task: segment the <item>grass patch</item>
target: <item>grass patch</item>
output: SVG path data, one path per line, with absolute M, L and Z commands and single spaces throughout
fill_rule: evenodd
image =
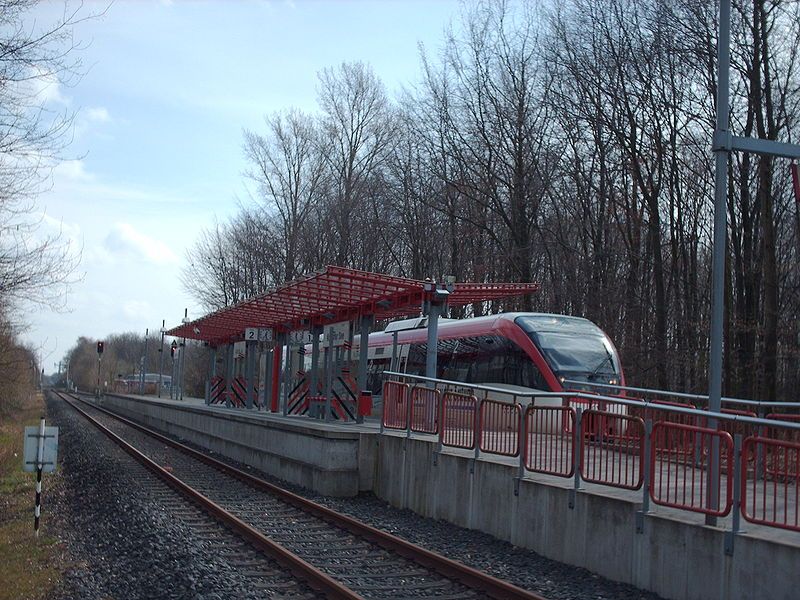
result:
M 0 600 L 45 598 L 59 581 L 63 560 L 60 546 L 54 538 L 48 535 L 47 524 L 52 515 L 47 513 L 47 493 L 57 482 L 58 472 L 43 475 L 43 510 L 39 539 L 33 536 L 33 510 L 35 490 L 35 474 L 22 472 L 22 453 L 24 426 L 37 424 L 45 409 L 43 395 L 36 394 L 20 404 L 19 409 L 0 422 Z

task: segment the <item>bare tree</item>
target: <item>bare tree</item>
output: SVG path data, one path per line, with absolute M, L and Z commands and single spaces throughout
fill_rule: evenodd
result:
M 312 118 L 298 111 L 290 110 L 284 114 L 276 113 L 266 119 L 267 131 L 263 136 L 246 130 L 244 147 L 246 155 L 254 168 L 247 175 L 256 183 L 260 196 L 266 204 L 264 210 L 277 221 L 274 228 L 279 233 L 282 243 L 272 249 L 281 255 L 283 264 L 281 271 L 276 274 L 276 281 L 288 281 L 298 276 L 300 244 L 310 213 L 320 207 L 324 172 L 323 158 L 327 149 L 322 141 Z
M 376 189 L 376 182 L 394 138 L 395 123 L 383 85 L 367 64 L 357 63 L 343 63 L 336 68 L 325 69 L 319 73 L 318 99 L 323 115 L 321 124 L 327 183 L 327 200 L 326 209 L 332 226 L 334 249 L 332 261 L 337 264 L 372 268 L 376 252 L 365 253 L 363 242 L 368 232 L 382 224 L 371 221 L 370 197 Z
M 57 163 L 70 139 L 72 113 L 54 113 L 44 104 L 40 93 L 43 88 L 73 83 L 79 75 L 80 61 L 72 35 L 74 26 L 87 18 L 79 16 L 80 6 L 74 9 L 66 5 L 63 15 L 51 25 L 44 27 L 24 25 L 23 20 L 27 12 L 38 3 L 33 0 L 4 0 L 0 5 L 0 301 L 11 303 L 23 297 L 28 301 L 57 305 L 63 299 L 64 287 L 73 282 L 79 256 L 59 234 L 41 235 L 40 228 L 41 218 L 34 216 L 36 196 L 47 183 L 51 169 Z

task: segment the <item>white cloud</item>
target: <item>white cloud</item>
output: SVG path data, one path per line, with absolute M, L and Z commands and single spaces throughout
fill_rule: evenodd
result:
M 56 75 L 52 73 L 48 73 L 35 67 L 33 76 L 27 83 L 30 87 L 31 91 L 31 95 L 44 104 L 53 104 L 68 105 L 71 100 L 62 93 L 62 87 Z
M 128 223 L 116 223 L 103 242 L 103 246 L 110 252 L 114 254 L 139 258 L 151 263 L 162 265 L 178 263 L 178 258 L 167 244 L 138 230 Z
M 85 163 L 81 160 L 68 160 L 60 163 L 54 170 L 54 177 L 59 178 L 64 178 L 68 180 L 86 182 L 94 180 L 94 176 L 86 171 Z
M 111 117 L 109 111 L 104 107 L 93 107 L 86 109 L 86 116 L 87 120 L 96 122 L 105 123 L 110 121 Z

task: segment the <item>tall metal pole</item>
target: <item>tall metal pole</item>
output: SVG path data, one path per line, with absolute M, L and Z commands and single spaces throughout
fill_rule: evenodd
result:
M 176 374 L 176 362 L 174 354 L 171 347 L 171 376 L 170 395 L 170 399 L 174 399 L 176 390 L 176 385 L 177 381 Z
M 438 322 L 440 307 L 438 303 L 431 301 L 428 313 L 427 338 L 426 373 L 425 377 L 436 378 L 437 374 L 437 357 L 438 335 Z
M 142 360 L 142 368 L 140 388 L 140 394 L 144 395 L 145 391 L 145 379 L 147 368 L 147 352 L 148 348 L 149 328 L 146 328 L 146 333 L 144 347 L 144 354 Z
M 731 0 L 720 0 L 720 8 L 718 52 L 717 110 L 713 149 L 715 153 L 715 190 L 712 277 L 712 312 L 710 338 L 709 411 L 718 414 L 721 410 L 724 306 L 724 290 L 727 220 L 727 189 L 728 163 L 730 151 L 729 110 L 730 48 L 730 18 Z M 718 502 L 719 472 L 719 438 L 713 437 L 709 469 L 709 485 L 708 506 L 715 509 Z M 708 525 L 716 525 L 716 517 L 708 515 L 705 520 Z M 708 420 L 708 428 L 716 429 L 716 418 Z
M 97 373 L 97 392 L 96 396 L 99 400 L 100 396 L 100 377 L 101 363 L 102 353 L 98 354 Z
M 160 331 L 161 335 L 161 341 L 159 351 L 159 369 L 158 392 L 158 398 L 161 398 L 163 382 L 163 370 L 164 348 L 164 338 L 166 330 L 165 327 L 165 320 L 162 320 L 162 326 Z
M 184 395 L 184 377 L 185 363 L 186 341 L 185 335 L 182 339 L 180 354 L 180 367 L 179 365 L 180 373 L 180 399 L 182 402 Z M 182 321 L 185 324 L 189 322 L 188 315 L 188 308 L 185 308 L 185 312 L 184 317 Z

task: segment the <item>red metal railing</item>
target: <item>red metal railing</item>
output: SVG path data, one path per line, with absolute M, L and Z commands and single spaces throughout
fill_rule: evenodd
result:
M 383 412 L 382 421 L 384 427 L 392 429 L 406 429 L 408 426 L 408 407 L 409 388 L 408 384 L 391 381 L 385 381 L 383 391 Z
M 441 445 L 472 450 L 507 456 L 520 456 L 521 467 L 532 472 L 572 478 L 577 467 L 583 481 L 630 490 L 641 489 L 644 483 L 645 419 L 651 419 L 649 496 L 655 504 L 720 517 L 730 513 L 733 503 L 734 434 L 745 438 L 741 456 L 741 509 L 743 517 L 752 523 L 800 531 L 800 431 L 719 419 L 714 429 L 707 426 L 712 417 L 670 412 L 666 407 L 695 408 L 693 404 L 655 400 L 647 406 L 627 406 L 608 400 L 566 397 L 563 406 L 526 406 L 487 399 L 479 402 L 474 395 L 440 391 L 424 386 L 412 387 L 392 381 L 384 383 L 383 423 L 386 428 L 438 434 Z M 716 477 L 710 477 L 711 447 L 716 441 L 720 445 Z M 767 419 L 800 423 L 800 415 L 770 414 Z M 756 414 L 743 410 L 721 409 L 724 414 L 753 418 Z M 576 436 L 577 407 L 583 407 L 580 430 Z M 714 494 L 708 494 L 711 480 L 719 482 Z
M 520 405 L 516 403 L 512 404 L 489 400 L 483 400 L 480 405 L 479 425 L 480 439 L 479 448 L 484 452 L 510 456 L 517 456 L 519 452 L 519 433 L 521 409 Z
M 576 411 L 570 406 L 539 406 L 529 405 L 524 414 L 525 429 L 525 439 L 523 447 L 525 468 L 530 471 L 570 478 L 574 475 L 575 453 L 572 433 L 575 429 Z
M 476 432 L 478 420 L 476 414 L 477 410 L 477 398 L 473 395 L 469 395 L 452 392 L 445 392 L 441 399 L 441 423 L 440 442 L 445 446 L 471 449 L 475 448 Z
M 645 429 L 643 419 L 606 411 L 588 410 L 583 412 L 581 423 L 580 452 L 581 478 L 588 482 L 597 483 L 625 489 L 639 489 L 643 483 L 644 443 Z
M 738 433 L 744 437 L 755 435 L 757 427 L 748 423 L 734 421 L 718 420 L 718 424 L 717 428 L 721 431 L 727 431 L 732 437 Z M 757 413 L 747 410 L 721 408 L 720 412 L 724 414 L 743 416 L 753 418 L 757 418 Z
M 778 440 L 796 443 L 800 443 L 800 431 L 788 429 L 776 426 L 777 427 L 769 427 L 766 433 L 767 437 Z M 773 420 L 796 423 L 800 423 L 800 415 L 794 414 L 785 414 L 771 413 L 765 418 Z
M 732 465 L 733 443 L 730 435 L 726 432 L 699 427 L 661 421 L 654 424 L 651 439 L 651 475 L 650 498 L 657 504 L 710 515 L 723 516 L 729 513 L 732 503 Z M 709 451 L 715 439 L 719 440 L 720 454 L 720 463 L 717 467 L 719 487 L 716 491 L 717 502 L 710 506 L 708 485 Z
M 564 406 L 571 408 L 575 413 L 579 409 L 585 411 L 593 409 L 597 410 L 601 410 L 605 407 L 596 401 L 585 398 L 569 397 L 564 401 Z M 571 420 L 569 415 L 566 413 L 562 413 L 562 428 L 565 433 L 573 433 L 574 431 L 575 419 Z M 580 392 L 587 394 L 593 394 L 590 392 Z
M 768 525 L 800 532 L 800 444 L 778 440 L 755 437 L 748 437 L 744 442 L 742 451 L 741 508 L 743 517 L 752 523 Z M 763 460 L 767 462 L 766 470 L 758 469 L 758 463 Z M 763 477 L 749 476 L 763 471 L 767 472 Z
M 440 395 L 440 390 L 422 386 L 416 386 L 411 389 L 411 430 L 416 432 L 427 433 L 438 433 L 438 422 Z

